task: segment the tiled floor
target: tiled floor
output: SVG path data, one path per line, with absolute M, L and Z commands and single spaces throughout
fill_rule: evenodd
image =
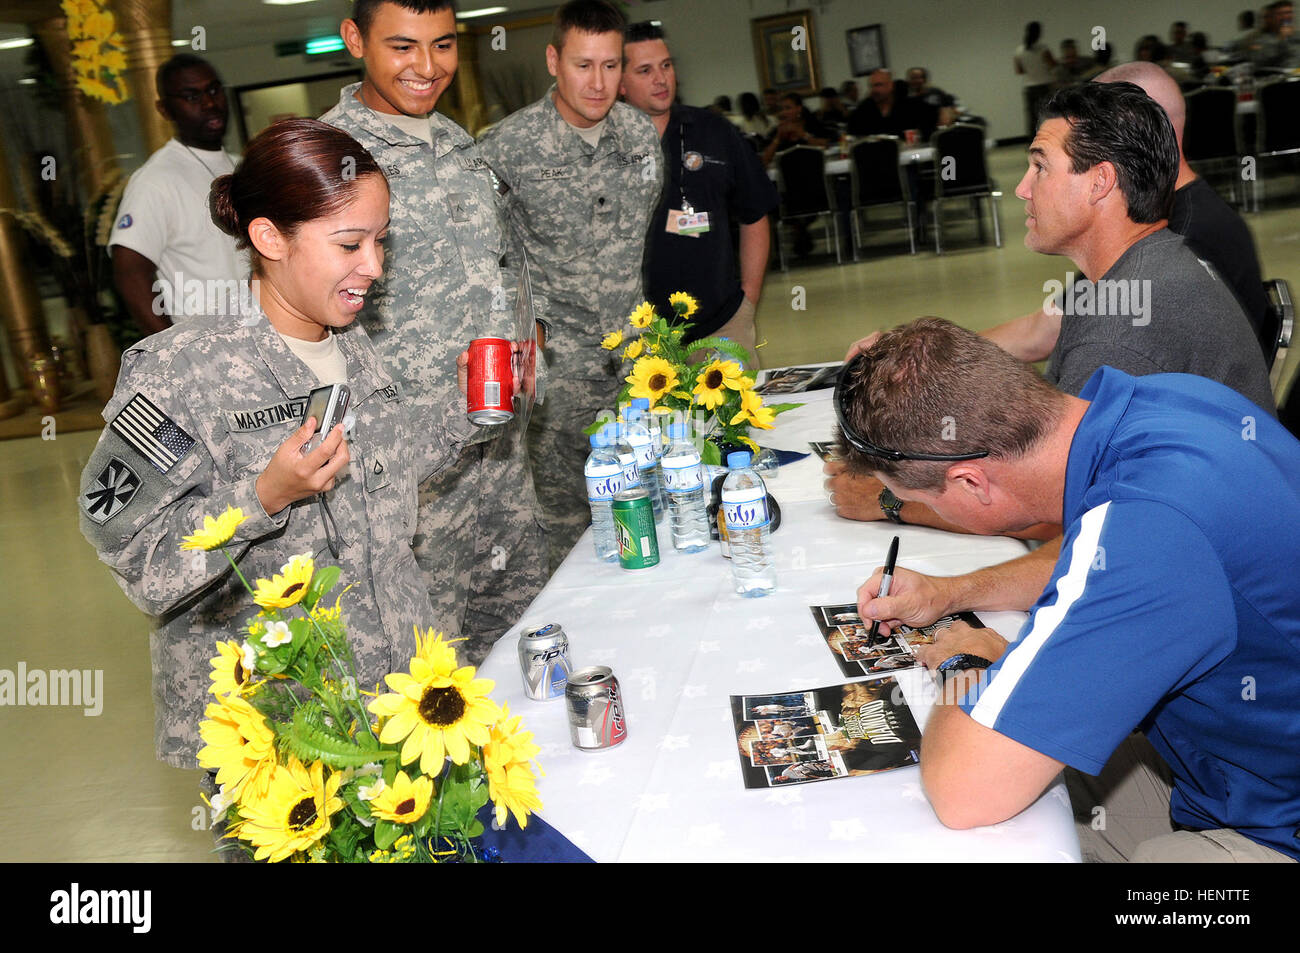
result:
M 89 669 L 103 672 L 102 714 L 87 717 L 80 708 L 0 707 L 0 860 L 210 860 L 211 838 L 201 827 L 196 773 L 165 767 L 153 759 L 147 620 L 128 602 L 78 531 L 75 501 L 80 473 L 98 435 L 81 433 L 0 442 L 0 598 L 5 634 L 0 650 L 0 670 Z M 838 359 L 854 338 L 928 313 L 978 329 L 1036 308 L 1043 298 L 1042 283 L 1071 269 L 1068 261 L 1025 251 L 1022 205 L 1012 194 L 1023 167 L 1023 149 L 1001 149 L 994 156 L 994 170 L 1006 194 L 1002 201 L 1004 248 L 976 247 L 972 228 L 954 226 L 945 239 L 955 247 L 951 254 L 880 257 L 857 264 L 805 267 L 769 274 L 759 311 L 760 339 L 766 338 L 765 365 Z M 1267 276 L 1289 277 L 1300 290 L 1300 215 L 1293 204 L 1249 216 Z M 1288 368 L 1293 374 L 1300 352 L 1297 347 Z M 792 307 L 801 296 L 806 308 Z

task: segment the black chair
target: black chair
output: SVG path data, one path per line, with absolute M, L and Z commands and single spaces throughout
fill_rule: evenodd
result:
M 1240 200 L 1237 191 L 1241 153 L 1238 144 L 1235 91 L 1227 88 L 1207 87 L 1195 90 L 1185 97 L 1186 109 L 1183 144 L 1184 155 L 1194 170 L 1203 175 L 1217 170 L 1229 172 L 1233 200 L 1239 207 L 1245 203 L 1244 188 Z
M 825 175 L 825 154 L 822 149 L 805 145 L 799 145 L 776 154 L 781 199 L 777 224 L 777 242 L 782 272 L 787 270 L 782 230 L 783 223 L 796 220 L 814 220 L 824 215 L 829 219 L 837 263 L 842 263 L 838 225 L 832 190 L 828 188 Z
M 988 172 L 984 131 L 981 127 L 958 123 L 939 130 L 932 136 L 931 143 L 935 150 L 934 164 L 935 174 L 933 207 L 936 253 L 942 255 L 942 230 L 941 207 L 945 201 L 956 199 L 970 199 L 977 223 L 979 238 L 982 243 L 984 238 L 980 199 L 988 199 L 994 229 L 995 245 L 1001 248 L 1001 241 L 998 202 L 1002 194 Z
M 1265 325 L 1262 331 L 1264 335 L 1266 364 L 1271 374 L 1271 382 L 1276 388 L 1280 374 L 1286 362 L 1286 353 L 1290 344 L 1294 323 L 1294 307 L 1288 282 L 1284 279 L 1264 280 L 1264 286 L 1269 302 L 1265 315 Z
M 850 147 L 851 207 L 851 230 L 853 258 L 856 262 L 861 243 L 860 222 L 867 209 L 887 205 L 902 205 L 911 253 L 916 254 L 914 218 L 914 205 L 909 195 L 906 181 L 899 162 L 899 139 L 891 136 L 873 136 L 856 142 Z
M 1258 86 L 1256 92 L 1258 111 L 1256 154 L 1258 160 L 1300 154 L 1300 78 L 1288 78 Z M 1258 211 L 1258 194 L 1260 170 L 1256 168 L 1252 187 L 1254 209 Z

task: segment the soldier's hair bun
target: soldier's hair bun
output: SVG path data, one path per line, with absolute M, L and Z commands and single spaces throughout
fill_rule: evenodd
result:
M 246 241 L 246 236 L 242 233 L 238 215 L 234 206 L 231 194 L 234 178 L 233 174 L 224 174 L 213 180 L 209 196 L 209 209 L 212 220 L 223 232 L 241 241 Z
M 353 200 L 356 181 L 368 176 L 384 174 L 372 156 L 349 133 L 313 119 L 288 119 L 273 124 L 248 143 L 245 153 L 235 172 L 213 179 L 209 197 L 211 219 L 222 231 L 235 237 L 241 250 L 250 246 L 247 230 L 250 223 L 259 218 L 269 219 L 281 233 L 291 238 L 302 224 L 337 213 Z

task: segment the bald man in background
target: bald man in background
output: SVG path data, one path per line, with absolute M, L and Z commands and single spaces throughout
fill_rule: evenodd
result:
M 1184 98 L 1178 85 L 1161 67 L 1149 62 L 1133 62 L 1116 67 L 1099 75 L 1093 82 L 1130 82 L 1140 87 L 1165 110 L 1169 117 L 1178 142 L 1180 161 L 1173 207 L 1167 227 L 1182 236 L 1196 254 L 1211 264 L 1238 300 L 1265 352 L 1269 347 L 1264 330 L 1268 305 L 1253 237 L 1242 218 L 1188 164 L 1183 148 L 1186 109 Z

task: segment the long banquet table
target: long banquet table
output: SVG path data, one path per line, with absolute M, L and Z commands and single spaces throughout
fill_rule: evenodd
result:
M 781 504 L 784 522 L 772 537 L 779 588 L 766 598 L 742 599 L 732 589 L 730 566 L 715 547 L 690 556 L 674 553 L 666 520 L 659 527 L 661 565 L 637 575 L 595 560 L 589 529 L 515 628 L 500 640 L 479 671 L 497 682 L 492 696 L 520 715 L 540 746 L 542 817 L 596 861 L 1079 861 L 1079 849 L 1064 784 L 1060 779 L 1025 812 L 1001 824 L 968 831 L 951 831 L 940 824 L 922 792 L 918 767 L 765 790 L 743 787 L 728 696 L 812 689 L 846 683 L 813 622 L 809 606 L 853 602 L 857 587 L 883 561 L 892 535 L 901 536 L 899 566 L 931 573 L 956 574 L 1022 555 L 1026 547 L 1017 540 L 951 534 L 924 528 L 839 519 L 824 496 L 820 458 L 814 455 L 783 467 L 768 487 Z M 622 686 L 628 738 L 612 749 L 587 753 L 571 745 L 564 700 L 530 701 L 523 689 L 516 653 L 519 631 L 552 622 L 561 623 L 569 637 L 572 666 L 609 665 Z M 808 451 L 808 440 L 828 440 L 832 432 L 831 390 L 778 398 L 805 404 L 781 416 L 759 442 L 775 448 Z M 925 672 L 908 671 L 896 675 L 922 728 L 935 692 Z M 979 613 L 986 624 L 1014 640 L 1023 613 Z

